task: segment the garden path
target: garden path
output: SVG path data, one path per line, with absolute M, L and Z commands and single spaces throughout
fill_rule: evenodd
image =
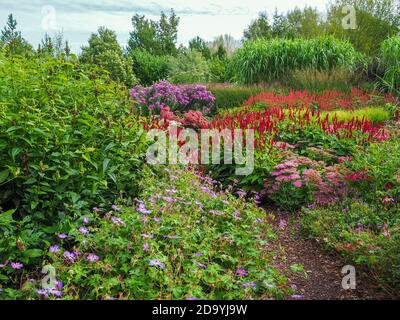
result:
M 388 295 L 378 288 L 373 286 L 368 278 L 357 274 L 357 290 L 344 290 L 342 287 L 342 280 L 344 276 L 341 272 L 343 267 L 347 265 L 339 255 L 334 253 L 329 253 L 315 240 L 306 238 L 300 232 L 299 217 L 293 217 L 293 215 L 274 213 L 268 219 L 278 236 L 276 240 L 270 244 L 272 252 L 276 253 L 273 257 L 274 262 L 277 269 L 288 278 L 289 285 L 294 289 L 295 293 L 290 299 L 321 300 L 355 300 L 388 299 Z

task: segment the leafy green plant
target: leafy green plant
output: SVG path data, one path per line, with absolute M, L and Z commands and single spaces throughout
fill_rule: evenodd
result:
M 168 78 L 170 82 L 177 84 L 183 84 L 204 83 L 208 82 L 210 78 L 210 69 L 208 64 L 206 60 L 199 51 L 194 50 L 182 53 L 176 57 L 170 57 L 170 69 Z
M 292 71 L 300 69 L 327 70 L 331 70 L 338 67 L 353 68 L 362 58 L 361 54 L 357 53 L 349 42 L 338 40 L 330 36 L 326 36 L 309 40 L 299 39 L 292 40 L 282 39 L 273 39 L 268 41 L 260 39 L 253 42 L 246 43 L 243 48 L 237 50 L 232 59 L 232 67 L 235 71 L 234 78 L 238 81 L 245 84 L 250 84 L 268 82 L 285 79 Z
M 282 298 L 291 291 L 286 287 L 286 279 L 268 262 L 270 253 L 265 246 L 275 235 L 265 220 L 265 213 L 252 204 L 223 192 L 216 192 L 210 179 L 195 175 L 186 169 L 160 167 L 155 171 L 146 167 L 141 184 L 142 192 L 134 207 L 115 206 L 86 213 L 85 220 L 77 219 L 65 239 L 58 239 L 57 243 L 53 243 L 46 262 L 55 268 L 58 281 L 64 283 L 60 293 L 64 299 L 193 299 L 254 299 L 263 297 Z M 35 292 L 33 287 L 29 294 L 33 297 L 46 297 L 42 291 Z
M 133 69 L 135 74 L 139 80 L 142 85 L 151 85 L 155 82 L 166 79 L 169 73 L 169 56 L 160 56 L 154 55 L 143 49 L 137 49 L 129 51 L 128 55 L 132 59 L 133 63 Z
M 395 36 L 388 39 L 383 42 L 380 49 L 380 57 L 382 66 L 385 68 L 385 73 L 382 79 L 383 85 L 389 90 L 396 93 L 400 93 L 400 36 Z
M 36 59 L 8 58 L 1 56 L 0 73 L 0 160 L 0 206 L 6 209 L 16 209 L 15 217 L 30 215 L 34 219 L 48 225 L 55 223 L 60 216 L 77 211 L 86 206 L 94 206 L 115 201 L 121 194 L 130 199 L 136 195 L 138 169 L 142 163 L 140 151 L 143 146 L 141 142 L 140 127 L 130 122 L 130 102 L 124 88 L 110 81 L 107 75 L 94 67 L 81 65 L 75 60 L 56 59 L 49 57 L 40 57 Z

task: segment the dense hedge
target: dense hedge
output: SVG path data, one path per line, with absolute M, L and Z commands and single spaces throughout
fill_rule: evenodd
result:
M 214 85 L 209 85 L 208 90 L 213 94 L 216 99 L 215 104 L 217 109 L 225 109 L 237 107 L 242 106 L 244 102 L 252 96 L 258 94 L 263 90 L 261 88 L 253 87 L 238 87 L 234 86 Z
M 338 67 L 351 67 L 355 66 L 362 56 L 356 52 L 352 45 L 348 42 L 338 40 L 330 36 L 308 40 L 302 39 L 284 39 L 260 40 L 246 43 L 244 47 L 236 51 L 233 57 L 231 67 L 235 72 L 234 76 L 235 80 L 245 84 L 249 84 L 267 82 L 279 80 L 288 76 L 293 71 L 297 69 L 311 68 L 317 70 L 328 70 Z
M 27 59 L 14 57 L 8 58 L 0 57 L 0 206 L 4 209 L 16 209 L 20 216 L 34 213 L 34 218 L 46 223 L 52 223 L 58 215 L 62 215 L 77 211 L 86 206 L 96 206 L 114 201 L 117 196 L 123 193 L 127 198 L 136 196 L 137 170 L 141 163 L 138 153 L 140 148 L 138 128 L 127 129 L 130 113 L 128 95 L 125 89 L 110 81 L 107 75 L 92 66 L 83 66 L 74 60 L 68 61 L 62 59 L 46 58 Z

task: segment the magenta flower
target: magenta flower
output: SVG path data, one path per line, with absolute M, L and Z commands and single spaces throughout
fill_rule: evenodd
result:
M 161 269 L 165 269 L 165 264 L 161 262 L 161 261 L 157 259 L 152 259 L 154 260 L 150 260 L 150 266 L 152 266 L 157 267 Z
M 295 182 L 294 181 L 293 185 L 298 188 L 301 188 L 303 185 L 302 181 L 299 180 Z
M 244 288 L 252 287 L 255 288 L 257 287 L 257 284 L 253 282 L 247 282 L 242 285 Z
M 98 262 L 99 261 L 99 257 L 97 255 L 93 254 L 89 254 L 86 259 L 88 259 L 86 260 L 92 263 Z
M 63 256 L 68 262 L 73 263 L 75 262 L 76 256 L 72 253 L 68 251 L 65 251 L 63 255 Z
M 0 264 L 0 269 L 3 268 L 8 265 L 9 261 L 5 261 L 4 264 Z
M 248 272 L 244 269 L 243 268 L 239 268 L 238 270 L 237 268 L 236 275 L 236 276 L 241 277 L 243 278 L 248 276 Z
M 89 230 L 85 227 L 81 227 L 78 229 L 79 233 L 80 233 L 84 235 L 88 235 L 89 234 Z
M 21 263 L 17 262 L 12 262 L 11 264 L 11 268 L 15 270 L 19 270 L 23 268 L 25 266 Z
M 121 219 L 116 217 L 112 217 L 111 220 L 113 223 L 114 224 L 118 226 L 125 226 L 125 222 Z

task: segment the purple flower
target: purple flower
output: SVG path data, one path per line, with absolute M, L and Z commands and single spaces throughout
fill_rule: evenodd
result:
M 178 236 L 163 236 L 164 239 L 178 239 Z
M 244 277 L 243 278 L 248 276 L 248 272 L 244 269 L 243 268 L 239 268 L 238 270 L 237 268 L 236 275 L 236 276 L 240 277 Z
M 161 262 L 161 261 L 157 259 L 152 259 L 154 260 L 150 260 L 150 266 L 154 266 L 159 268 L 161 269 L 165 269 L 165 264 Z
M 111 220 L 113 223 L 114 224 L 118 226 L 125 226 L 125 222 L 121 219 L 116 217 L 112 217 Z
M 99 261 L 99 257 L 97 255 L 93 254 L 89 254 L 86 259 L 88 259 L 86 260 L 92 263 L 98 262 Z
M 41 296 L 42 296 L 47 299 L 49 296 L 48 290 L 46 289 L 38 289 L 40 290 L 36 290 L 37 294 Z
M 257 287 L 257 284 L 253 282 L 247 282 L 242 285 L 244 288 L 252 287 L 255 288 Z
M 190 297 L 185 300 L 189 301 L 199 301 L 200 299 L 194 297 Z
M 66 239 L 68 236 L 67 235 L 63 233 L 64 234 L 59 234 L 58 237 L 60 239 Z
M 202 268 L 207 269 L 207 265 L 203 264 L 198 261 L 193 259 L 192 261 L 194 261 L 192 262 Z
M 117 211 L 121 211 L 122 209 L 115 205 L 112 205 L 112 210 L 113 210 L 117 212 Z
M 63 255 L 63 256 L 68 262 L 73 263 L 75 262 L 76 256 L 72 253 L 68 251 L 65 251 Z
M 163 220 L 161 218 L 153 218 L 154 221 L 159 223 Z
M 143 250 L 144 252 L 148 252 L 149 248 L 149 244 L 147 243 L 146 242 L 143 246 Z
M 178 191 L 173 189 L 167 189 L 166 191 L 167 195 L 172 195 L 178 193 Z
M 25 266 L 21 263 L 17 262 L 12 262 L 11 264 L 11 268 L 15 270 L 19 270 L 23 268 Z
M 154 235 L 152 235 L 142 234 L 141 236 L 146 239 L 153 239 L 154 237 Z
M 89 224 L 90 223 L 90 219 L 88 217 L 84 217 L 83 220 L 83 221 L 85 224 Z
M 89 234 L 89 230 L 85 227 L 81 227 L 78 229 L 79 233 L 80 233 L 84 235 L 88 235 Z
M 241 197 L 246 197 L 247 193 L 244 191 L 240 189 L 237 191 L 237 193 L 239 196 L 239 197 L 243 198 Z
M 99 208 L 95 207 L 91 210 L 94 212 L 100 212 L 101 210 Z
M 201 257 L 204 255 L 201 253 L 195 253 L 195 257 Z
M 177 202 L 178 201 L 170 197 L 163 197 L 162 199 L 167 202 L 172 204 Z
M 54 245 L 55 246 L 52 246 L 49 248 L 49 252 L 52 253 L 57 253 L 61 250 L 60 249 L 58 245 Z
M 0 264 L 0 269 L 3 268 L 8 265 L 9 261 L 5 261 L 4 264 Z

